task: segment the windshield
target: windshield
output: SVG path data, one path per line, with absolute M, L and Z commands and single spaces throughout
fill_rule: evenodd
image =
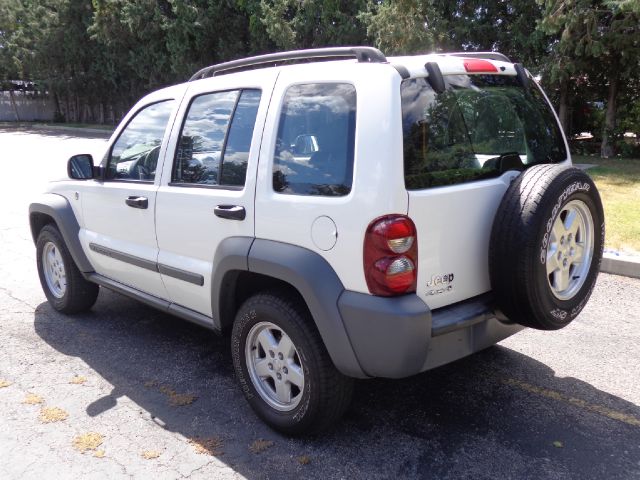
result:
M 414 78 L 403 81 L 401 88 L 403 123 L 405 183 L 408 190 L 461 183 L 499 176 L 508 169 L 523 169 L 534 164 L 562 162 L 567 158 L 565 146 L 557 121 L 538 87 L 533 82 L 528 90 L 521 87 L 516 77 L 503 75 L 445 75 L 447 90 L 438 95 L 424 78 Z

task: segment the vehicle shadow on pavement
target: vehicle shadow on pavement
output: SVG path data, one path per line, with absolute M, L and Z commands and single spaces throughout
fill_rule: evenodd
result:
M 403 380 L 371 380 L 358 382 L 352 406 L 341 423 L 324 434 L 313 438 L 289 439 L 271 431 L 252 413 L 235 381 L 228 339 L 103 289 L 96 306 L 90 313 L 66 318 L 51 309 L 46 302 L 38 306 L 35 313 L 35 331 L 47 344 L 65 355 L 78 357 L 114 387 L 111 393 L 86 404 L 86 414 L 95 418 L 117 405 L 118 399 L 126 396 L 148 413 L 158 426 L 188 438 L 222 438 L 225 452 L 218 458 L 246 478 L 388 478 L 508 478 L 630 478 L 640 473 L 640 407 L 574 378 L 558 378 L 548 366 L 501 345 L 436 370 Z M 273 440 L 273 446 L 258 454 L 247 447 L 257 439 Z

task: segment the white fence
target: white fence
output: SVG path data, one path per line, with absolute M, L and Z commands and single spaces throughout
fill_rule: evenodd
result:
M 53 101 L 46 96 L 32 92 L 12 91 L 0 91 L 0 121 L 53 121 L 55 109 Z

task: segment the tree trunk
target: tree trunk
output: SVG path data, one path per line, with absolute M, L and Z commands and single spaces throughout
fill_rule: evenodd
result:
M 14 112 L 15 117 L 17 122 L 21 122 L 19 115 L 17 107 L 14 96 L 14 94 L 13 90 L 9 90 L 10 101 Z
M 568 105 L 568 80 L 562 80 L 560 84 L 560 92 L 558 110 L 558 115 L 561 126 L 566 136 L 569 137 L 571 132 L 568 131 L 567 115 Z
M 64 117 L 63 116 L 61 109 L 59 96 L 58 95 L 54 90 L 53 94 L 54 106 L 55 111 L 54 118 L 55 120 L 60 121 L 60 119 Z
M 608 158 L 615 155 L 614 143 L 614 137 L 613 137 L 616 125 L 616 104 L 619 80 L 617 72 L 614 70 L 610 72 L 608 94 L 605 118 L 605 123 L 602 137 L 601 150 L 601 158 Z

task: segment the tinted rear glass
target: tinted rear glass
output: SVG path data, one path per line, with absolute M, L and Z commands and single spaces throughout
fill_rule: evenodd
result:
M 325 84 L 303 84 L 290 87 L 286 93 L 279 123 L 274 159 L 273 178 L 273 187 L 276 192 L 285 194 L 335 196 L 347 195 L 351 190 L 353 170 L 356 108 L 356 91 L 353 85 L 340 83 L 329 83 Z
M 528 91 L 521 87 L 515 77 L 500 75 L 449 75 L 445 77 L 448 89 L 443 93 L 437 94 L 423 77 L 403 81 L 401 88 L 403 122 L 405 183 L 408 190 L 461 183 L 500 176 L 508 167 L 522 169 L 535 164 L 560 162 L 566 159 L 566 150 L 556 119 L 538 87 L 533 83 Z

